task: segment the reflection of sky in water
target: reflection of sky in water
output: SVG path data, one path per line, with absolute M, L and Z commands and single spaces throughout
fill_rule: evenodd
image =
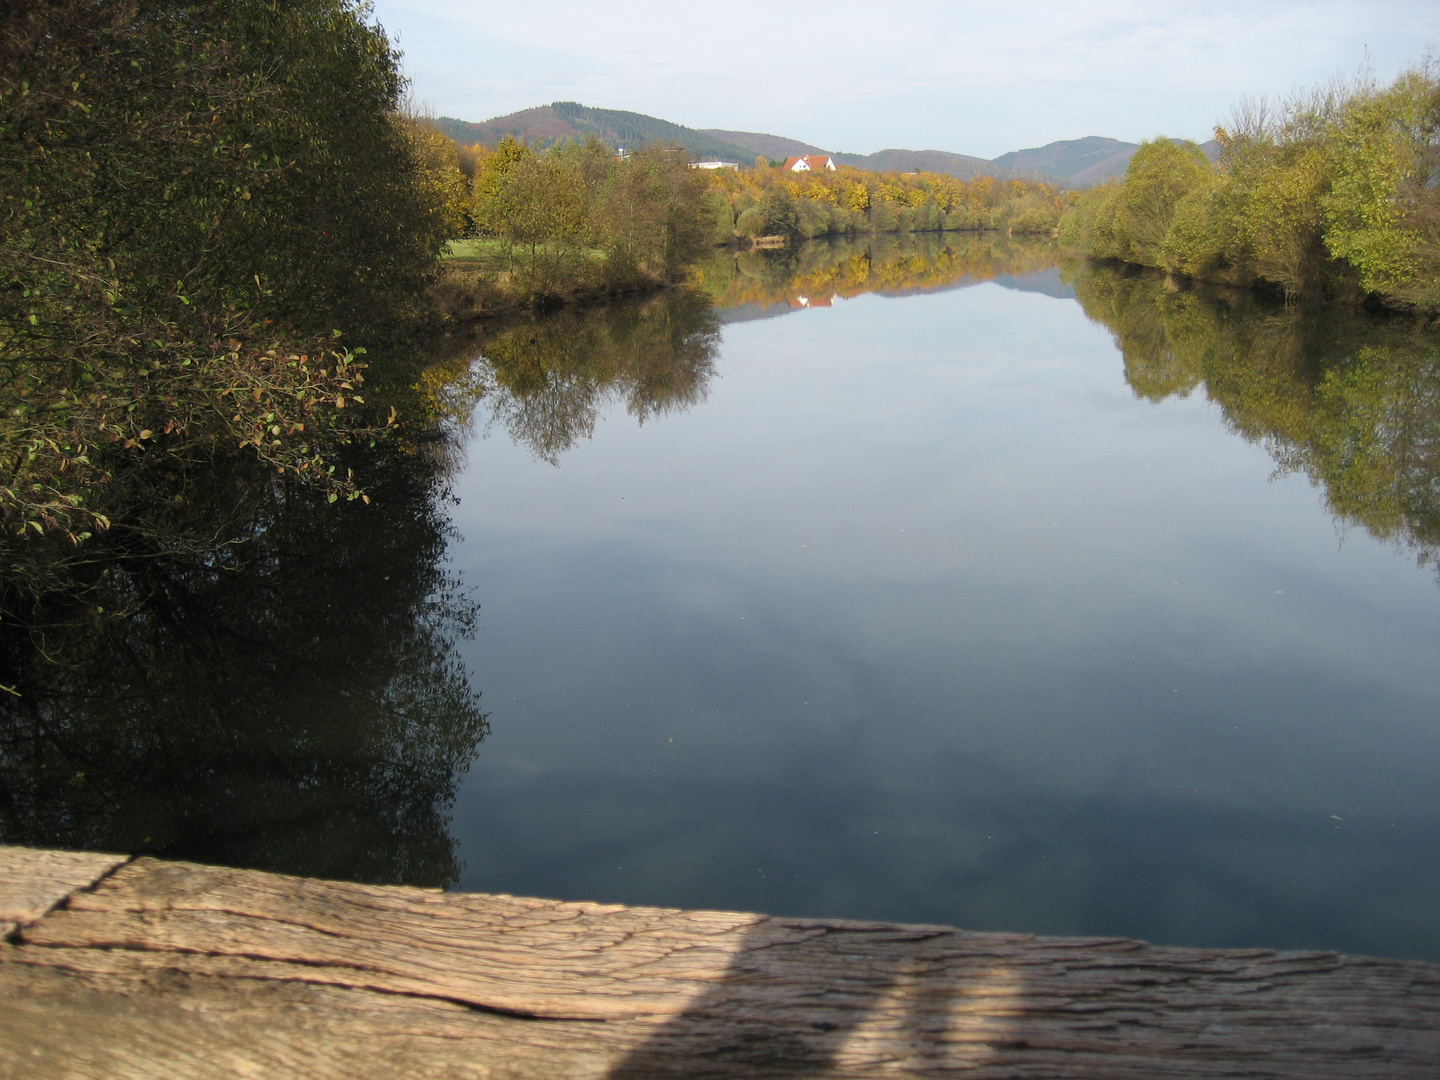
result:
M 987 285 L 900 300 L 867 295 L 820 312 L 729 325 L 707 403 L 639 427 L 618 410 L 552 468 L 497 436 L 471 445 L 453 556 L 484 608 L 468 657 L 493 725 L 454 810 L 466 888 L 614 901 L 919 921 L 1052 933 L 1119 933 L 1167 943 L 1312 946 L 1440 959 L 1440 590 L 1407 554 L 1336 526 L 1303 476 L 1274 480 L 1270 456 L 1225 431 L 1218 409 L 1197 396 L 1151 404 L 1132 397 L 1110 335 L 1067 299 Z

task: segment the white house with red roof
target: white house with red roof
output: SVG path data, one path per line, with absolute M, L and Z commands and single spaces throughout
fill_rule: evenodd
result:
M 810 156 L 792 157 L 788 158 L 783 166 L 784 170 L 797 172 L 826 170 L 835 171 L 837 167 L 830 155 L 812 155 Z

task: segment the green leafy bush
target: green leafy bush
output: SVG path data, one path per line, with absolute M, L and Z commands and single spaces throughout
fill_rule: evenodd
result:
M 575 294 L 618 292 L 679 281 L 687 268 L 713 242 L 715 213 L 704 176 L 689 168 L 687 155 L 670 147 L 649 145 L 619 161 L 599 140 L 565 144 L 542 152 L 509 137 L 477 164 L 471 218 L 478 234 L 499 240 L 506 247 L 507 287 L 522 298 L 543 299 Z
M 113 506 L 133 505 L 134 490 L 110 485 L 138 467 L 190 462 L 242 445 L 277 469 L 316 479 L 338 496 L 358 494 L 329 464 L 325 446 L 376 426 L 364 411 L 360 364 L 335 340 L 334 327 L 372 327 L 415 313 L 445 235 L 445 208 L 419 179 L 416 145 L 396 109 L 402 86 L 393 49 L 354 0 L 63 1 L 6 7 L 0 20 L 0 390 L 0 528 L 12 536 L 57 533 L 76 541 L 113 520 Z
M 1431 63 L 1408 71 L 1385 89 L 1364 81 L 1332 84 L 1293 98 L 1273 114 L 1263 105 L 1242 106 L 1232 126 L 1216 130 L 1222 149 L 1219 171 L 1210 170 L 1195 147 L 1163 140 L 1144 145 L 1132 160 L 1124 184 L 1093 189 L 1080 197 L 1062 222 L 1062 239 L 1092 256 L 1127 261 L 1238 285 L 1266 282 L 1292 297 L 1373 300 L 1396 307 L 1440 312 L 1440 69 Z

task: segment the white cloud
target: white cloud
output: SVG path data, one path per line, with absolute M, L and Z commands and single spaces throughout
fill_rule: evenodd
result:
M 639 111 L 696 127 L 724 127 L 784 134 L 832 148 L 865 152 L 889 146 L 944 149 L 991 157 L 1011 149 L 1090 134 L 1136 139 L 1164 133 L 1205 138 L 1241 94 L 1277 94 L 1358 68 L 1369 49 L 1378 75 L 1386 79 L 1440 40 L 1440 5 L 1412 0 L 1341 2 L 1179 0 L 1164 6 L 1138 0 L 1027 5 L 919 0 L 882 5 L 841 0 L 825 5 L 745 0 L 703 7 L 632 0 L 603 4 L 540 0 L 523 3 L 465 3 L 458 0 L 378 0 L 376 16 L 399 40 L 418 95 L 444 114 L 477 120 L 556 100 Z

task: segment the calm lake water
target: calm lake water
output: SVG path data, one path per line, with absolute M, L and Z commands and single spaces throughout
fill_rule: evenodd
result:
M 264 561 L 267 586 L 225 601 L 237 610 L 264 592 L 271 613 L 226 653 L 174 664 L 176 686 L 204 662 L 227 674 L 203 701 L 157 691 L 181 717 L 203 713 L 226 731 L 202 746 L 165 732 L 158 751 L 91 804 L 27 776 L 11 723 L 7 784 L 34 789 L 5 825 L 12 840 L 145 849 L 290 870 L 578 899 L 926 922 L 1054 934 L 1120 934 L 1168 944 L 1307 947 L 1440 959 L 1440 342 L 1398 320 L 1308 313 L 1067 262 L 1048 247 L 934 238 L 715 258 L 703 286 L 719 307 L 679 294 L 505 327 L 450 359 L 433 392 L 455 435 L 445 459 L 451 503 L 424 482 L 396 482 L 409 540 L 358 509 L 316 534 L 318 507 L 255 540 L 350 562 L 345 581 L 275 583 L 297 556 Z M 71 757 L 130 743 L 109 717 L 70 737 Z M 277 674 L 276 634 L 288 656 L 345 657 L 339 672 Z M 46 715 L 105 710 L 65 684 Z M 225 725 L 237 695 L 266 718 Z M 222 606 L 201 589 L 195 621 Z

